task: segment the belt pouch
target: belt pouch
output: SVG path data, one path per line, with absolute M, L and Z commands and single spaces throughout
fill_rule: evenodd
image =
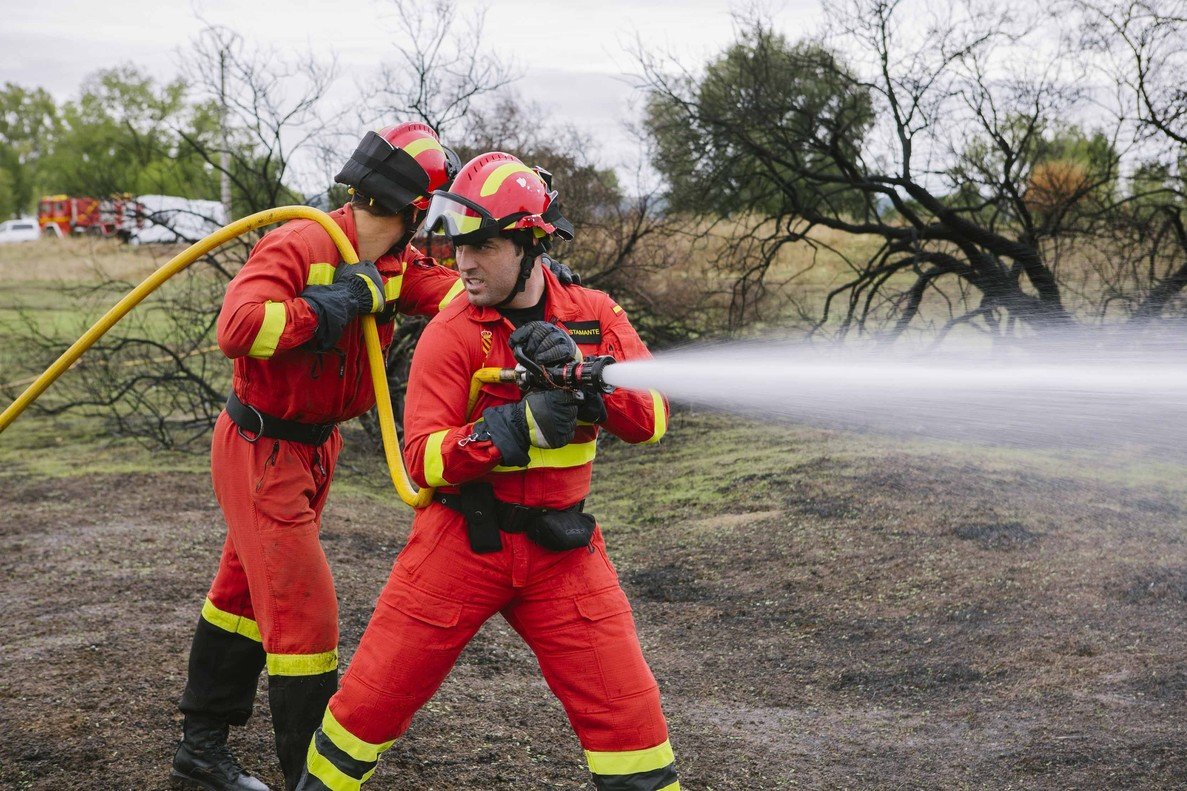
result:
M 596 524 L 595 517 L 576 508 L 572 510 L 550 511 L 538 516 L 529 526 L 527 532 L 530 539 L 544 548 L 555 551 L 562 551 L 589 546 Z
M 460 485 L 459 490 L 460 509 L 467 524 L 469 541 L 473 552 L 481 554 L 496 552 L 502 549 L 498 520 L 496 502 L 492 484 L 485 482 L 473 482 Z

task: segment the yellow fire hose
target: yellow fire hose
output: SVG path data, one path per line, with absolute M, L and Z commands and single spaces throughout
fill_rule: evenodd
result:
M 122 299 L 73 344 L 0 415 L 1 433 L 66 370 L 117 322 L 166 281 L 188 267 L 201 257 L 229 241 L 263 226 L 295 219 L 308 219 L 319 223 L 331 237 L 345 263 L 357 263 L 359 259 L 340 227 L 324 212 L 307 206 L 288 206 L 256 213 L 228 225 L 194 244 L 162 266 Z M 405 503 L 415 508 L 423 508 L 432 500 L 433 490 L 428 488 L 418 490 L 408 476 L 400 451 L 386 375 L 385 364 L 374 315 L 361 316 L 364 339 L 379 415 L 379 421 L 386 461 L 397 493 Z M 470 411 L 483 382 L 513 381 L 513 372 L 497 368 L 484 368 L 474 373 L 470 393 Z

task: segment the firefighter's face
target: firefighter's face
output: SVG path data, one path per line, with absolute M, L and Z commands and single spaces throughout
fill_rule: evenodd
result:
M 456 264 L 469 300 L 476 306 L 491 306 L 497 304 L 507 297 L 516 284 L 522 252 L 511 240 L 500 237 L 493 237 L 471 245 L 459 245 L 456 250 Z

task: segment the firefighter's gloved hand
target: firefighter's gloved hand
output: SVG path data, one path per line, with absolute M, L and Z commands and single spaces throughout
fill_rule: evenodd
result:
M 384 283 L 373 261 L 361 261 L 356 264 L 339 263 L 334 272 L 333 285 L 347 284 L 356 301 L 356 313 L 361 314 L 374 314 L 382 312 L 385 308 Z
M 378 313 L 384 309 L 384 292 L 382 278 L 372 262 L 364 261 L 357 264 L 340 264 L 336 269 L 332 284 L 309 286 L 299 295 L 310 304 L 317 316 L 317 327 L 309 345 L 314 351 L 325 352 L 335 347 L 346 325 L 359 314 Z
M 357 308 L 355 297 L 351 293 L 346 283 L 339 285 L 318 285 L 306 287 L 300 295 L 310 306 L 316 315 L 317 325 L 313 336 L 307 344 L 315 352 L 327 352 L 335 347 L 346 325 L 355 317 Z
M 580 353 L 576 344 L 568 333 L 556 325 L 543 321 L 532 321 L 524 324 L 515 330 L 509 337 L 509 343 L 512 349 L 520 348 L 525 356 L 540 366 L 549 367 L 574 362 L 580 359 Z
M 546 265 L 561 284 L 565 286 L 572 285 L 581 285 L 581 279 L 579 275 L 566 265 L 554 259 L 547 255 L 542 255 L 541 260 Z
M 578 420 L 588 423 L 602 423 L 607 417 L 607 412 L 601 391 L 586 390 L 581 392 L 581 400 L 579 401 L 577 415 Z
M 499 451 L 506 466 L 526 466 L 529 461 L 528 449 L 532 446 L 543 448 L 560 448 L 571 442 L 576 428 L 578 406 L 574 393 L 562 390 L 548 390 L 529 393 L 519 402 L 486 408 L 483 413 L 483 420 L 475 430 L 478 438 L 489 438 Z

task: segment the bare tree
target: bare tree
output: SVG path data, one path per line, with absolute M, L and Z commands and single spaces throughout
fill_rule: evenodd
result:
M 700 75 L 673 70 L 670 63 L 643 58 L 651 101 L 647 123 L 659 145 L 658 168 L 668 177 L 675 207 L 735 217 L 757 256 L 735 284 L 735 322 L 761 297 L 768 272 L 785 245 L 824 245 L 814 232 L 821 228 L 878 241 L 873 253 L 849 258 L 850 275 L 827 295 L 819 326 L 896 337 L 913 325 L 946 331 L 965 324 L 996 335 L 1073 326 L 1063 274 L 1077 266 L 1079 252 L 1118 202 L 1121 163 L 1137 144 L 1119 127 L 1086 130 L 1071 121 L 1088 116 L 1097 99 L 1076 78 L 1072 44 L 1051 36 L 1052 19 L 1028 6 L 955 0 L 937 5 L 898 0 L 838 0 L 825 4 L 830 24 L 828 37 L 791 44 L 759 16 L 739 19 L 738 41 Z M 697 201 L 696 195 L 721 195 L 723 201 Z M 841 302 L 841 317 L 830 324 L 837 301 Z
M 434 0 L 430 4 L 391 0 L 395 23 L 396 57 L 394 62 L 382 65 L 373 96 L 365 96 L 362 105 L 375 112 L 368 120 L 408 119 L 410 114 L 445 136 L 464 122 L 475 103 L 505 88 L 517 79 L 513 68 L 496 55 L 482 49 L 485 10 L 481 9 L 466 17 L 459 14 L 455 0 Z
M 199 106 L 195 110 L 207 116 L 201 133 L 178 127 L 182 141 L 231 184 L 234 214 L 243 215 L 288 203 L 299 196 L 285 182 L 293 177 L 292 169 L 303 154 L 314 155 L 333 117 L 327 112 L 328 92 L 336 77 L 336 64 L 322 62 L 311 53 L 288 58 L 271 51 L 255 50 L 245 45 L 240 34 L 226 28 L 211 25 L 198 35 L 182 61 L 183 73 Z
M 1100 74 L 1116 86 L 1115 122 L 1119 127 L 1132 129 L 1139 146 L 1140 158 L 1131 175 L 1128 193 L 1112 215 L 1105 231 L 1113 238 L 1111 257 L 1093 261 L 1109 293 L 1110 303 L 1121 305 L 1135 323 L 1142 323 L 1187 309 L 1181 296 L 1187 284 L 1187 219 L 1184 215 L 1187 150 L 1187 93 L 1181 77 L 1187 65 L 1187 1 L 1165 0 L 1156 3 L 1145 0 L 1075 0 L 1068 6 L 1078 44 L 1094 58 Z

